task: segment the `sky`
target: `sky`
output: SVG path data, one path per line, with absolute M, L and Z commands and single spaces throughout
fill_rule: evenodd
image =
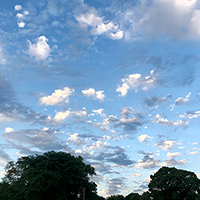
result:
M 200 78 L 200 0 L 194 0 L 78 0 L 42 0 L 38 1 L 24 0 L 0 1 L 0 151 L 0 177 L 5 174 L 4 168 L 7 162 L 11 160 L 16 161 L 19 157 L 36 154 L 40 154 L 47 151 L 64 151 L 76 156 L 82 156 L 85 163 L 94 166 L 97 174 L 92 180 L 98 184 L 98 193 L 101 197 L 116 194 L 127 195 L 132 192 L 142 193 L 147 190 L 151 175 L 163 166 L 174 167 L 194 172 L 199 176 L 200 154 Z

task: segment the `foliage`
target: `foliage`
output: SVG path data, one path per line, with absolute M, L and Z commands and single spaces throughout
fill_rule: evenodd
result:
M 149 184 L 149 189 L 151 193 L 151 196 L 154 197 L 154 200 L 172 200 L 170 199 L 177 200 L 196 200 L 200 199 L 200 181 L 194 173 L 189 171 L 177 169 L 175 168 L 162 167 L 162 168 L 158 170 L 155 174 L 150 176 L 151 180 Z
M 96 184 L 89 181 L 90 176 L 94 175 L 95 171 L 93 167 L 84 163 L 82 157 L 74 157 L 68 153 L 51 151 L 45 153 L 41 155 L 37 155 L 24 157 L 19 158 L 16 163 L 12 161 L 7 163 L 6 170 L 6 174 L 1 185 L 0 192 L 2 191 L 2 187 L 5 186 L 9 192 L 5 194 L 2 193 L 0 194 L 5 196 L 7 200 L 56 200 L 77 200 L 77 194 L 82 194 L 84 189 L 85 191 L 86 197 L 90 195 L 90 196 L 95 195 L 96 191 Z
M 140 195 L 137 193 L 131 193 L 124 198 L 126 200 L 140 200 Z
M 124 200 L 124 196 L 122 195 L 112 195 L 105 200 Z

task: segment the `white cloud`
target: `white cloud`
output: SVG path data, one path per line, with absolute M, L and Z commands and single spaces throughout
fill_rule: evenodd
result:
M 90 89 L 82 90 L 82 92 L 83 94 L 88 97 L 93 97 L 94 100 L 98 100 L 103 101 L 105 97 L 104 93 L 103 95 L 104 91 L 95 91 L 95 89 L 93 88 L 88 88 Z
M 5 133 L 13 132 L 15 130 L 13 128 L 7 127 L 5 129 Z
M 138 139 L 140 142 L 148 142 L 149 139 L 153 137 L 149 137 L 148 135 L 143 134 L 139 136 Z
M 38 38 L 37 39 L 35 44 L 32 44 L 28 39 L 29 45 L 29 51 L 28 49 L 29 54 L 33 56 L 38 60 L 44 60 L 49 56 L 51 49 L 49 45 L 47 44 L 48 40 L 45 36 L 41 36 Z
M 69 101 L 69 96 L 73 94 L 75 90 L 73 89 L 71 89 L 67 87 L 66 86 L 63 90 L 59 89 L 54 91 L 50 96 L 46 96 L 39 99 L 39 103 L 38 104 L 40 105 L 45 104 L 47 106 L 51 105 L 52 106 L 64 103 L 68 103 Z
M 24 28 L 25 24 L 24 22 L 17 22 L 19 28 Z
M 170 121 L 161 117 L 159 114 L 157 114 L 155 120 L 153 121 L 159 124 L 162 124 L 168 126 L 176 126 L 181 125 L 188 124 L 188 121 L 183 120 L 179 120 L 172 122 L 174 121 Z
M 175 157 L 183 155 L 179 152 L 176 152 L 172 153 L 168 152 L 167 154 L 167 158 Z
M 84 13 L 85 14 L 80 13 L 75 16 L 76 20 L 81 24 L 86 24 L 84 25 L 92 27 L 91 32 L 92 35 L 97 35 L 106 34 L 107 36 L 108 37 L 114 40 L 123 38 L 123 31 L 119 29 L 118 25 L 114 24 L 112 21 L 108 22 L 103 22 L 103 18 L 105 17 L 99 17 L 97 11 L 93 8 L 88 8 L 88 12 Z
M 22 9 L 22 6 L 20 5 L 15 5 L 15 10 L 18 11 Z
M 150 1 L 146 0 L 141 0 L 135 5 L 123 11 L 117 12 L 121 20 L 121 25 L 124 26 L 124 30 L 126 27 L 125 38 L 135 40 L 148 36 L 153 37 L 161 35 L 169 35 L 174 37 L 183 38 L 195 37 L 200 35 L 200 25 L 199 20 L 200 12 L 198 9 L 198 0 L 154 0 Z
M 56 114 L 54 118 L 54 120 L 56 120 L 58 122 L 62 122 L 64 120 L 69 117 L 74 117 L 79 118 L 87 116 L 87 112 L 86 109 L 82 108 L 84 109 L 80 111 L 71 111 L 70 109 L 66 111 L 60 112 L 56 112 Z
M 9 117 L 2 113 L 0 113 L 0 123 L 8 121 L 13 121 L 13 119 Z
M 96 114 L 100 114 L 98 115 L 102 116 L 104 109 L 101 108 L 97 110 L 91 110 Z
M 137 91 L 139 86 L 141 86 L 143 90 L 147 90 L 151 87 L 155 85 L 157 80 L 156 79 L 155 71 L 153 69 L 148 76 L 144 77 L 141 76 L 141 74 L 132 74 L 128 75 L 128 77 L 121 80 L 123 84 L 120 86 L 118 85 L 116 92 L 120 92 L 122 94 L 119 96 L 125 96 L 127 93 L 129 89 L 134 89 L 136 93 Z
M 23 16 L 21 13 L 17 13 L 16 16 L 16 17 L 20 19 L 24 17 Z
M 179 97 L 175 100 L 175 104 L 176 106 L 181 105 L 189 101 L 189 100 L 191 93 L 190 93 L 185 97 L 187 98 Z

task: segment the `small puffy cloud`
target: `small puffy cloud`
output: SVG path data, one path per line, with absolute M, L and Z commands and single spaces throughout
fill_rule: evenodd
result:
M 157 114 L 155 119 L 154 122 L 160 124 L 162 124 L 168 126 L 176 126 L 188 124 L 188 121 L 184 120 L 170 121 L 164 118 L 163 118 L 158 114 Z
M 23 18 L 23 14 L 19 13 L 18 14 L 17 12 L 16 17 L 20 19 Z
M 175 141 L 167 140 L 163 140 L 165 141 L 161 141 L 154 145 L 155 146 L 159 147 L 157 148 L 161 148 L 161 149 L 166 151 L 172 149 L 174 145 L 175 147 L 176 143 Z
M 25 24 L 24 22 L 17 22 L 19 28 L 24 28 Z
M 36 39 L 36 43 L 34 44 L 32 44 L 28 39 L 29 47 L 28 53 L 32 56 L 33 56 L 38 60 L 45 60 L 49 55 L 51 51 L 51 49 L 47 42 L 48 42 L 48 39 L 44 36 L 40 36 L 40 37 Z
M 141 76 L 143 75 L 136 73 L 138 74 L 132 74 L 128 75 L 128 77 L 121 80 L 123 84 L 121 85 L 123 86 L 118 85 L 118 87 L 116 91 L 117 92 L 121 93 L 120 96 L 125 96 L 127 94 L 128 90 L 133 89 L 136 93 L 138 90 L 139 86 L 141 86 L 143 90 L 147 90 L 151 87 L 156 84 L 157 79 L 156 78 L 155 72 L 153 69 L 148 76 L 144 77 Z
M 95 91 L 95 89 L 93 88 L 88 88 L 90 89 L 82 90 L 82 92 L 83 94 L 88 97 L 92 97 L 94 100 L 98 100 L 103 101 L 105 97 L 104 93 L 103 95 L 104 91 Z
M 147 135 L 143 134 L 139 136 L 138 139 L 140 142 L 148 142 L 150 138 L 153 138 Z
M 15 5 L 15 10 L 18 11 L 22 9 L 22 6 L 20 5 Z
M 132 174 L 133 177 L 139 177 L 143 175 L 140 173 L 136 173 L 138 174 Z
M 167 154 L 167 158 L 175 157 L 183 155 L 179 152 L 176 152 L 172 153 L 168 152 Z
M 13 128 L 7 127 L 5 129 L 5 133 L 13 132 L 15 130 Z
M 100 114 L 98 115 L 102 116 L 104 109 L 101 108 L 97 110 L 91 110 L 96 114 Z
M 67 118 L 70 117 L 80 118 L 88 116 L 87 115 L 87 113 L 86 109 L 85 109 L 78 111 L 71 111 L 71 109 L 70 109 L 66 111 L 56 112 L 56 114 L 54 118 L 55 121 L 60 122 L 61 122 Z
M 46 96 L 39 99 L 39 103 L 37 104 L 41 105 L 45 104 L 47 106 L 52 105 L 50 106 L 58 105 L 64 103 L 68 103 L 69 101 L 69 96 L 73 94 L 75 90 L 73 89 L 71 89 L 67 87 L 66 86 L 63 90 L 59 89 L 54 91 L 50 96 Z
M 198 154 L 198 151 L 189 152 L 191 151 L 188 152 L 192 155 L 194 155 Z

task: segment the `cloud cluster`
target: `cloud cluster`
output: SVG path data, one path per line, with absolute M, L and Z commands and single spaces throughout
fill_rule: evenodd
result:
M 75 18 L 78 22 L 80 24 L 85 28 L 87 28 L 91 27 L 90 33 L 93 35 L 100 35 L 104 34 L 108 37 L 114 40 L 121 39 L 123 38 L 123 32 L 124 31 L 120 30 L 119 26 L 111 21 L 104 22 L 103 17 L 98 16 L 98 13 L 96 9 L 92 7 L 89 7 L 85 4 L 79 5 L 83 7 L 84 7 L 86 11 L 84 13 L 80 12 L 75 14 Z

